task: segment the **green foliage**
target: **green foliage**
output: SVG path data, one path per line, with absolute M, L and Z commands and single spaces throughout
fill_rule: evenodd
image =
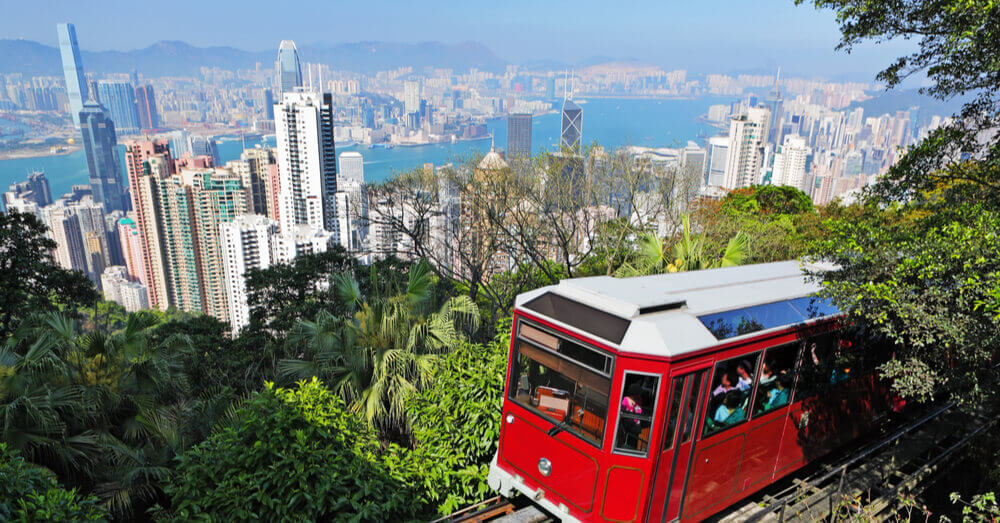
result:
M 107 514 L 96 497 L 79 495 L 75 490 L 67 490 L 59 486 L 51 472 L 25 461 L 16 451 L 10 450 L 5 443 L 0 443 L 0 519 L 7 521 L 15 520 L 30 521 L 107 521 Z
M 1000 506 L 997 502 L 996 495 L 992 492 L 980 494 L 976 494 L 966 502 L 959 493 L 951 493 L 950 498 L 953 504 L 959 504 L 962 508 L 962 517 L 964 522 L 996 522 L 1000 517 Z
M 443 356 L 433 378 L 434 385 L 410 396 L 407 401 L 407 411 L 413 414 L 413 450 L 401 449 L 396 466 L 422 489 L 422 500 L 442 515 L 450 514 L 461 507 L 489 497 L 490 490 L 486 482 L 489 464 L 496 450 L 500 428 L 500 408 L 502 404 L 507 358 L 510 342 L 511 322 L 509 318 L 500 322 L 495 339 L 485 345 L 462 343 L 451 352 Z
M 661 240 L 652 233 L 644 233 L 638 240 L 639 251 L 634 261 L 623 265 L 616 273 L 620 277 L 679 272 L 741 265 L 746 257 L 748 238 L 741 232 L 737 232 L 727 243 L 722 252 L 717 254 L 705 249 L 705 236 L 692 234 L 691 229 L 690 216 L 685 215 L 682 220 L 682 233 L 675 241 L 673 248 L 668 250 L 666 244 L 669 239 Z
M 281 360 L 278 367 L 280 374 L 287 379 L 299 379 L 318 376 L 331 386 L 353 409 L 360 411 L 371 424 L 379 428 L 385 437 L 403 442 L 412 418 L 404 403 L 406 395 L 429 385 L 432 371 L 440 354 L 446 353 L 466 339 L 467 334 L 479 327 L 479 310 L 467 296 L 450 298 L 434 310 L 432 301 L 433 275 L 425 261 L 411 267 L 405 289 L 395 294 L 385 295 L 377 293 L 384 288 L 367 285 L 376 294 L 364 295 L 359 284 L 352 276 L 344 274 L 334 279 L 334 293 L 353 317 L 347 318 L 320 311 L 315 321 L 301 320 L 288 338 L 289 352 L 301 354 L 300 358 Z
M 33 313 L 56 310 L 61 307 L 74 311 L 97 301 L 98 294 L 93 285 L 83 274 L 77 271 L 67 271 L 56 265 L 49 252 L 56 247 L 56 243 L 45 235 L 45 226 L 33 215 L 13 211 L 0 215 L 0 290 L 0 344 L 7 338 L 25 317 Z
M 173 514 L 179 520 L 200 519 L 289 521 L 312 520 L 397 521 L 413 517 L 418 508 L 412 501 L 415 496 L 401 480 L 390 475 L 378 457 L 382 452 L 375 435 L 365 424 L 350 414 L 340 398 L 313 379 L 288 390 L 269 385 L 239 409 L 233 422 L 181 456 L 175 478 L 166 489 L 173 501 Z
M 733 214 L 763 214 L 767 215 L 780 214 L 793 214 L 816 213 L 815 208 L 810 197 L 800 190 L 789 186 L 760 185 L 732 191 L 722 200 L 721 210 Z

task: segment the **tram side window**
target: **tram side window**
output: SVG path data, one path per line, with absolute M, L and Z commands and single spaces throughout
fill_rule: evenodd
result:
M 786 405 L 791 401 L 792 389 L 794 382 L 795 362 L 801 347 L 800 342 L 768 349 L 764 354 L 764 358 L 761 368 L 755 400 L 754 415 L 770 411 Z
M 796 399 L 809 397 L 827 388 L 832 383 L 836 383 L 839 376 L 834 367 L 834 359 L 837 352 L 838 338 L 832 333 L 807 338 L 803 350 Z
M 665 427 L 663 441 L 663 450 L 668 450 L 673 444 L 684 389 L 685 377 L 673 378 L 673 390 L 671 394 L 669 402 L 670 408 Z
M 566 430 L 598 446 L 602 443 L 605 428 L 610 392 L 610 379 L 605 376 L 527 341 L 519 338 L 516 348 L 508 393 L 511 400 L 537 413 L 554 424 L 564 424 Z
M 705 422 L 704 435 L 708 435 L 743 422 L 747 417 L 747 410 L 760 356 L 760 352 L 717 363 L 715 368 Z
M 623 392 L 619 408 L 618 427 L 615 440 L 615 449 L 620 451 L 645 453 L 648 448 L 650 433 L 655 407 L 655 402 L 658 389 L 659 378 L 655 376 L 629 373 L 625 372 Z
M 698 402 L 702 388 L 702 379 L 706 372 L 700 371 L 695 375 L 691 391 L 688 396 L 687 406 L 684 411 L 684 428 L 681 442 L 686 443 L 690 440 L 695 419 L 697 414 Z

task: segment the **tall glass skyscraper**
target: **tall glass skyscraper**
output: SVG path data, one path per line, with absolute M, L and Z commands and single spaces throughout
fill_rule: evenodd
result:
M 71 117 L 75 127 L 79 129 L 81 125 L 79 114 L 83 107 L 83 103 L 87 96 L 87 85 L 83 69 L 74 25 L 69 23 L 57 24 L 58 38 L 68 98 L 70 107 Z
M 564 102 L 562 109 L 561 130 L 561 134 L 560 147 L 568 149 L 575 150 L 579 149 L 582 137 L 582 108 L 574 102 L 567 98 Z
M 508 158 L 519 157 L 530 157 L 532 150 L 531 144 L 532 140 L 532 116 L 529 112 L 520 114 L 512 114 L 508 116 L 507 129 L 507 154 Z
M 108 111 L 118 133 L 123 135 L 138 134 L 141 128 L 141 124 L 137 108 L 135 96 L 135 90 L 131 83 L 125 81 L 103 80 L 98 83 L 98 90 L 101 103 Z
M 159 127 L 159 116 L 156 108 L 155 97 L 152 85 L 144 85 L 135 88 L 136 101 L 141 129 L 146 130 L 155 129 Z
M 126 210 L 125 196 L 121 176 L 116 146 L 117 140 L 114 125 L 100 105 L 92 101 L 87 101 L 78 116 L 81 123 L 81 131 L 83 138 L 83 145 L 86 156 L 94 202 L 101 205 L 106 213 L 118 210 Z
M 279 86 L 281 93 L 294 91 L 296 87 L 301 87 L 303 84 L 301 67 L 296 47 L 293 41 L 289 40 L 282 40 L 279 46 L 277 65 L 278 63 Z

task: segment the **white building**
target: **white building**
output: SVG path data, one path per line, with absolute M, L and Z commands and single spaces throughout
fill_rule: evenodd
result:
M 733 118 L 730 123 L 729 142 L 726 167 L 722 185 L 726 189 L 734 189 L 751 186 L 760 183 L 764 156 L 764 147 L 767 141 L 770 112 L 766 107 L 750 107 L 742 114 Z
M 807 156 L 811 153 L 805 138 L 798 135 L 786 135 L 783 144 L 779 146 L 774 158 L 774 164 L 772 172 L 771 184 L 778 186 L 790 186 L 799 189 L 803 189 Z
M 726 165 L 728 160 L 729 140 L 728 136 L 715 136 L 708 139 L 705 169 L 705 185 L 712 187 L 721 187 L 724 181 Z
M 364 184 L 364 171 L 363 158 L 360 152 L 353 151 L 348 151 L 340 154 L 337 175 L 338 187 L 347 184 Z
M 279 233 L 279 227 L 277 222 L 261 215 L 241 215 L 232 221 L 220 225 L 220 238 L 222 246 L 227 305 L 233 332 L 237 333 L 249 323 L 249 311 L 245 280 L 246 272 L 251 269 L 264 269 L 274 264 L 271 243 L 271 239 Z
M 129 313 L 149 308 L 148 294 L 145 286 L 140 283 L 130 280 L 127 268 L 123 266 L 108 266 L 101 275 L 102 288 L 106 300 L 121 304 Z
M 335 195 L 337 188 L 332 99 L 330 94 L 314 92 L 286 92 L 274 107 L 276 132 L 279 179 L 279 217 L 282 230 L 292 230 L 299 226 L 321 228 L 335 233 L 337 228 Z
M 417 81 L 406 81 L 404 84 L 404 107 L 405 113 L 420 112 L 420 83 Z
M 220 239 L 222 244 L 227 306 L 230 321 L 234 335 L 249 324 L 249 309 L 246 285 L 246 273 L 253 269 L 265 269 L 277 264 L 290 263 L 299 255 L 325 252 L 333 239 L 332 234 L 321 229 L 301 225 L 290 231 L 280 231 L 277 222 L 261 215 L 241 215 L 232 221 L 220 225 Z

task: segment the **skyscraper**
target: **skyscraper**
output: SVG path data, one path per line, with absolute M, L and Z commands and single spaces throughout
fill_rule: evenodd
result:
M 217 143 L 213 138 L 195 135 L 189 135 L 187 151 L 192 157 L 207 156 L 212 159 L 212 165 L 216 167 L 221 166 L 221 160 Z
M 258 147 L 242 151 L 240 159 L 226 162 L 226 167 L 241 178 L 243 187 L 247 194 L 247 209 L 250 213 L 269 216 L 268 205 L 268 194 L 270 171 L 270 167 L 276 163 L 274 149 Z
M 292 92 L 296 89 L 294 88 L 303 86 L 301 67 L 296 47 L 293 41 L 289 40 L 282 40 L 279 46 L 277 62 L 279 85 L 279 93 Z
M 117 139 L 114 125 L 102 108 L 96 102 L 87 101 L 79 115 L 82 135 L 94 201 L 103 207 L 106 212 L 125 210 L 126 206 L 124 189 L 120 173 L 117 149 Z
M 102 80 L 98 84 L 98 90 L 102 106 L 107 109 L 118 133 L 122 135 L 138 134 L 140 130 L 140 121 L 135 98 L 135 89 L 128 81 Z
M 810 152 L 806 144 L 805 138 L 798 135 L 787 135 L 784 139 L 783 145 L 779 146 L 775 155 L 771 181 L 771 185 L 788 186 L 802 189 L 805 176 L 806 160 Z
M 337 189 L 336 155 L 333 134 L 333 118 L 332 95 L 318 92 L 286 92 L 275 109 L 275 122 L 279 176 L 279 214 L 282 231 L 290 231 L 301 224 L 336 232 L 337 227 L 335 194 Z
M 169 176 L 173 165 L 168 146 L 167 141 L 142 141 L 126 143 L 126 167 L 128 174 L 132 204 L 139 230 L 142 259 L 142 269 L 145 274 L 140 279 L 147 287 L 149 304 L 153 308 L 165 310 L 171 305 L 171 292 L 168 281 L 165 256 L 161 237 L 162 233 L 158 226 L 160 209 L 158 185 L 160 180 Z
M 728 156 L 729 140 L 727 136 L 716 136 L 709 138 L 707 149 L 705 171 L 705 179 L 704 183 L 708 186 L 719 187 L 723 185 Z
M 528 113 L 509 114 L 507 124 L 507 152 L 508 158 L 521 157 L 530 157 L 532 150 L 532 115 Z
M 779 145 L 781 138 L 781 123 L 783 99 L 779 88 L 780 68 L 779 68 L 773 88 L 768 93 L 765 98 L 765 104 L 770 111 L 769 134 L 767 141 L 774 146 Z
M 730 123 L 729 140 L 726 168 L 722 186 L 727 189 L 734 189 L 751 186 L 761 182 L 761 170 L 763 162 L 764 149 L 768 135 L 768 126 L 770 119 L 770 111 L 765 107 L 750 107 L 742 114 L 733 118 Z
M 348 151 L 340 154 L 339 158 L 338 179 L 338 186 L 355 184 L 359 185 L 364 183 L 364 169 L 363 158 L 360 152 L 352 151 Z
M 420 83 L 417 81 L 406 81 L 404 84 L 404 111 L 406 114 L 415 113 L 419 113 L 420 109 Z
M 39 209 L 52 203 L 52 199 L 48 181 L 45 175 L 44 171 L 36 171 L 28 174 L 28 180 L 23 182 L 15 182 L 10 185 L 8 192 L 3 193 L 3 199 L 4 205 L 6 210 L 16 209 L 22 212 L 26 212 L 25 205 L 33 205 Z
M 570 99 L 566 98 L 563 105 L 562 110 L 560 142 L 560 147 L 572 150 L 579 150 L 582 138 L 582 108 Z
M 74 25 L 69 23 L 62 23 L 57 25 L 57 30 L 67 95 L 69 100 L 71 118 L 76 128 L 80 128 L 79 114 L 83 107 L 83 103 L 87 97 L 87 85 L 83 69 Z
M 249 310 L 245 279 L 246 271 L 253 269 L 265 269 L 274 264 L 271 239 L 278 234 L 279 227 L 277 222 L 260 215 L 250 214 L 237 217 L 234 221 L 220 225 L 220 238 L 222 243 L 223 263 L 225 278 L 226 300 L 229 319 L 233 332 L 237 333 L 249 323 Z
M 159 128 L 159 120 L 158 113 L 156 108 L 154 91 L 152 85 L 146 85 L 137 86 L 135 92 L 135 97 L 141 130 L 150 130 Z

